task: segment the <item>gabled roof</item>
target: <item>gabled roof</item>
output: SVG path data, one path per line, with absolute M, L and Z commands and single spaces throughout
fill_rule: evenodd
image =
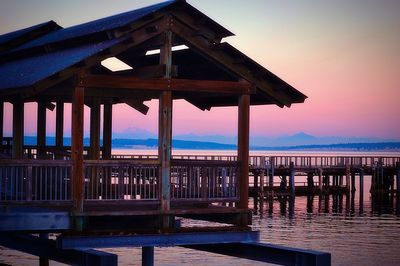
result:
M 181 33 L 178 29 L 176 41 L 187 45 L 207 60 L 198 61 L 205 67 L 196 70 L 210 71 L 214 65 L 223 71 L 214 71 L 214 77 L 222 79 L 230 78 L 234 80 L 246 79 L 257 88 L 257 93 L 251 97 L 251 104 L 268 104 L 275 103 L 280 106 L 303 102 L 306 96 L 254 61 L 227 43 L 221 43 L 221 39 L 233 34 L 210 18 L 182 0 L 172 0 L 105 18 L 66 28 L 62 28 L 52 21 L 0 36 L 0 96 L 15 93 L 20 89 L 40 86 L 45 88 L 49 88 L 73 76 L 84 68 L 89 68 L 99 64 L 104 58 L 113 56 L 127 58 L 129 63 L 135 64 L 139 57 L 132 56 L 129 49 L 141 45 L 141 49 L 148 47 L 146 43 L 158 37 L 163 30 L 162 18 L 174 17 L 176 24 L 185 27 Z M 207 99 L 203 94 L 202 99 L 194 99 L 190 96 L 183 97 L 204 109 L 216 106 L 236 105 L 235 99 L 216 95 L 209 95 Z M 143 57 L 145 66 L 154 62 L 151 57 Z M 188 61 L 194 60 L 195 67 L 197 58 L 193 53 L 189 53 Z M 44 82 L 50 79 L 52 82 Z
M 23 44 L 38 39 L 42 36 L 47 36 L 51 32 L 61 29 L 59 25 L 53 21 L 50 21 L 35 25 L 27 28 L 4 34 L 0 36 L 0 53 L 6 52 Z

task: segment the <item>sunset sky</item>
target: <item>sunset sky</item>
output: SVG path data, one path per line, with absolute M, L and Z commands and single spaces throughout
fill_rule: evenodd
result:
M 303 0 L 290 1 L 274 0 L 254 0 L 250 1 L 234 0 L 191 0 L 187 1 L 237 35 L 224 39 L 309 97 L 304 104 L 296 104 L 289 108 L 282 109 L 276 106 L 260 106 L 251 108 L 251 135 L 256 136 L 266 135 L 271 136 L 296 133 L 301 131 L 318 136 L 350 136 L 391 138 L 400 139 L 400 1 L 396 0 L 373 1 L 369 0 L 347 0 L 325 1 Z M 54 20 L 61 26 L 66 27 L 160 2 L 156 1 L 120 0 L 116 1 L 96 0 L 73 0 L 65 1 L 43 0 L 28 1 L 0 0 L 0 34 L 12 31 L 50 20 Z M 235 135 L 237 131 L 237 108 L 214 108 L 210 111 L 203 112 L 183 101 L 174 101 L 173 131 L 174 135 L 191 133 L 200 135 L 215 134 Z M 148 102 L 150 109 L 147 117 L 124 105 L 114 106 L 113 131 L 119 132 L 132 128 L 145 129 L 153 133 L 157 132 L 158 105 L 156 101 Z M 25 119 L 25 135 L 35 135 L 36 129 L 35 104 L 26 105 L 30 118 Z M 11 108 L 7 103 L 5 115 L 5 130 L 8 135 L 11 131 Z M 50 135 L 54 132 L 54 113 L 48 112 L 48 131 Z M 66 119 L 66 130 L 69 131 L 69 120 Z M 71 112 L 67 105 L 66 112 Z

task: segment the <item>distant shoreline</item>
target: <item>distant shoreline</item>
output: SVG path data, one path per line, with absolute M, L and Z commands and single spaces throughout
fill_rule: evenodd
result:
M 348 151 L 359 152 L 400 152 L 400 142 L 373 142 L 369 143 L 365 142 L 363 143 L 339 143 L 333 144 L 313 145 L 277 146 L 250 146 L 250 151 L 317 151 L 315 152 L 321 151 L 344 152 Z M 173 139 L 173 149 L 182 150 L 221 150 L 232 151 L 237 149 L 236 144 L 227 144 L 215 142 L 198 141 L 178 140 Z M 145 139 L 126 139 L 118 138 L 112 140 L 112 149 L 139 149 L 148 150 L 157 149 L 158 145 L 158 140 L 153 138 Z M 36 145 L 36 137 L 32 136 L 25 136 L 24 141 L 26 145 Z M 54 137 L 47 137 L 46 140 L 47 145 L 54 145 Z M 64 140 L 64 145 L 69 146 L 71 142 L 71 138 L 67 137 Z M 84 142 L 84 146 L 89 146 L 89 139 L 85 137 Z

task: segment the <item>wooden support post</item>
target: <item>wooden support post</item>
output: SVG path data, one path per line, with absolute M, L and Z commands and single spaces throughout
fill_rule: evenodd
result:
M 92 105 L 90 109 L 90 154 L 89 158 L 93 160 L 98 160 L 100 157 L 100 104 L 99 99 L 95 98 L 92 103 Z
M 154 247 L 150 246 L 148 247 L 142 247 L 142 266 L 153 266 L 154 264 Z
M 269 196 L 272 197 L 273 197 L 273 189 L 274 183 L 273 185 L 274 177 L 275 160 L 275 157 L 271 156 L 270 159 L 270 165 L 269 182 Z
M 291 197 L 295 197 L 295 173 L 294 162 L 290 162 L 290 174 L 289 181 L 290 193 Z
M 259 177 L 259 173 L 258 172 L 254 172 L 256 173 L 253 173 L 253 186 L 256 193 L 258 193 L 259 187 L 258 181 Z
M 399 200 L 400 198 L 400 162 L 396 162 L 396 195 Z
M 72 171 L 72 189 L 73 211 L 76 212 L 83 212 L 84 185 L 84 180 L 83 157 L 83 137 L 84 115 L 83 108 L 84 110 L 84 88 L 78 86 L 73 89 L 72 110 L 72 123 L 71 127 L 72 131 L 72 145 L 71 149 Z
M 351 174 L 351 192 L 354 193 L 356 191 L 355 178 L 356 175 L 354 169 Z
M 347 162 L 346 164 L 346 192 L 349 192 L 350 190 L 350 181 L 351 169 L 349 164 Z
M 160 190 L 161 210 L 166 211 L 170 210 L 170 183 L 171 161 L 172 135 L 172 108 L 173 104 L 171 91 L 164 91 L 160 93 L 159 104 L 159 120 L 158 155 L 160 163 Z M 166 64 L 166 73 L 165 78 L 171 78 L 172 54 L 172 31 L 165 31 L 165 41 L 160 50 L 160 64 Z M 169 227 L 171 223 L 168 216 L 164 216 L 162 223 L 163 228 Z
M 313 172 L 309 172 L 308 174 L 307 172 L 307 189 L 308 193 L 313 193 L 314 187 L 314 179 L 313 181 L 314 174 Z
M 266 160 L 265 156 L 261 156 L 260 159 L 260 169 L 261 167 L 260 176 L 260 196 L 263 200 L 264 197 L 265 183 L 265 174 Z M 263 202 L 262 200 L 261 203 Z
M 364 185 L 364 170 L 362 167 L 360 170 L 360 176 L 359 193 L 359 199 L 360 213 L 364 212 L 363 211 L 363 201 L 364 195 L 363 197 Z
M 201 176 L 200 183 L 201 181 L 200 188 L 201 186 L 201 191 L 200 191 L 202 199 L 207 199 L 208 197 L 208 186 L 207 188 L 208 180 L 208 174 L 207 167 L 203 167 L 205 166 L 201 167 Z
M 46 102 L 42 101 L 38 101 L 40 102 L 37 102 L 37 158 L 40 159 L 45 159 L 46 133 Z
M 56 122 L 55 137 L 55 141 L 56 149 L 59 154 L 55 155 L 57 159 L 62 159 L 61 152 L 62 154 L 63 147 L 63 143 L 64 117 L 64 105 L 63 101 L 59 100 L 57 100 L 56 105 Z
M 0 153 L 3 152 L 3 145 L 4 129 L 4 102 L 0 101 Z
M 13 102 L 13 134 L 12 153 L 12 157 L 15 159 L 22 159 L 23 157 L 24 134 L 24 102 L 20 99 Z
M 318 175 L 318 182 L 319 192 L 322 193 L 323 189 L 323 183 L 322 178 L 323 180 L 322 176 L 323 178 L 323 170 L 324 169 L 320 168 L 318 170 L 319 177 Z
M 264 190 L 265 186 L 264 182 L 265 176 L 265 171 L 263 168 L 260 172 L 260 196 L 262 200 L 264 197 Z
M 112 102 L 111 100 L 104 102 L 104 108 L 103 113 L 104 111 L 103 120 L 103 147 L 102 158 L 105 159 L 111 159 L 112 149 Z
M 238 157 L 240 173 L 239 177 L 240 179 L 240 197 L 239 208 L 248 210 L 248 200 L 249 178 L 249 126 L 250 104 L 250 95 L 243 95 L 239 97 L 238 118 Z
M 49 258 L 45 257 L 41 257 L 43 256 L 39 257 L 39 265 L 42 266 L 49 266 Z M 39 238 L 44 239 L 49 239 L 49 237 L 48 233 L 40 233 L 39 236 Z
M 384 187 L 384 180 L 383 165 L 382 158 L 379 158 L 378 167 L 378 176 L 377 174 L 378 180 L 378 192 L 381 193 L 385 191 L 383 190 L 387 188 Z

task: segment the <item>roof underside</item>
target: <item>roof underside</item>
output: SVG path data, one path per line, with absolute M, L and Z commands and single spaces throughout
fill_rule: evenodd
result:
M 199 11 L 182 0 L 175 0 L 158 4 L 64 29 L 52 21 L 0 36 L 0 99 L 7 100 L 19 95 L 27 95 L 27 100 L 36 100 L 46 98 L 52 100 L 62 96 L 64 100 L 68 99 L 76 74 L 84 70 L 97 74 L 121 75 L 123 72 L 112 72 L 101 66 L 101 60 L 110 57 L 116 57 L 131 66 L 133 75 L 137 69 L 159 65 L 159 54 L 146 55 L 146 51 L 159 48 L 162 41 L 162 36 L 158 24 L 164 17 L 173 17 L 177 25 L 181 24 L 185 26 L 186 35 L 178 31 L 174 40 L 174 45 L 184 44 L 191 48 L 173 52 L 172 63 L 177 68 L 176 77 L 184 79 L 230 81 L 248 80 L 256 89 L 256 93 L 251 96 L 251 104 L 276 104 L 281 106 L 304 102 L 306 96 L 254 61 L 227 43 L 221 42 L 222 38 L 233 35 L 233 34 Z M 237 105 L 237 96 L 227 96 L 223 94 L 185 93 L 174 92 L 174 99 L 185 99 L 203 109 L 208 109 L 215 106 L 228 106 Z M 116 91 L 116 101 L 122 97 L 135 98 L 145 100 L 158 97 L 153 91 L 128 92 Z

